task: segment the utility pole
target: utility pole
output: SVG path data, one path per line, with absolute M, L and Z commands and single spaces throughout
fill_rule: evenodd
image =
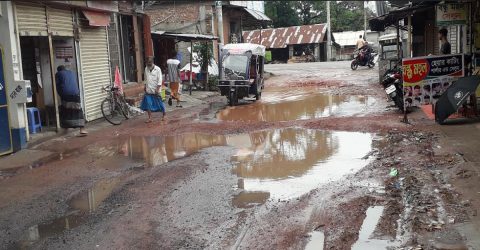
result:
M 219 74 L 219 78 L 222 79 L 223 74 L 222 70 L 223 66 L 222 65 L 221 50 L 224 44 L 223 22 L 222 7 L 222 1 L 216 1 L 215 4 L 216 8 L 217 22 L 217 31 L 219 39 L 218 44 L 218 60 Z
M 369 1 L 364 1 L 364 6 L 363 4 L 364 10 L 364 40 L 366 40 L 367 28 L 367 2 Z
M 327 18 L 327 55 L 327 61 L 331 61 L 331 56 L 332 58 L 331 51 L 331 28 L 330 11 L 330 1 L 328 1 L 326 2 Z

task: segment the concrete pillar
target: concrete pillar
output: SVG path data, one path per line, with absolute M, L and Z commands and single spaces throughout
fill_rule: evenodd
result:
M 18 33 L 15 33 L 16 27 L 13 2 L 9 1 L 0 1 L 0 9 L 2 12 L 0 16 L 0 30 L 2 30 L 2 34 L 0 37 L 0 45 L 3 49 L 4 82 L 3 83 L 7 92 L 7 99 L 9 98 L 8 93 L 15 89 L 15 81 L 23 79 L 21 55 Z M 28 123 L 26 115 L 25 104 L 17 104 L 9 100 L 8 108 L 9 114 L 11 136 L 12 136 L 13 151 L 17 151 L 26 146 L 28 135 L 27 127 Z
M 289 59 L 291 59 L 293 57 L 294 53 L 293 45 L 288 45 L 289 53 Z

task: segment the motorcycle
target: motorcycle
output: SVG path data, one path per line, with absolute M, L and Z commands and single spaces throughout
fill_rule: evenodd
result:
M 402 111 L 404 111 L 403 91 L 402 72 L 400 68 L 395 67 L 395 68 L 386 71 L 381 82 L 381 84 L 383 87 L 389 99 L 394 102 L 397 107 Z
M 367 66 L 372 69 L 375 65 L 374 59 L 377 54 L 377 53 L 369 51 L 371 50 L 369 49 L 359 49 L 354 52 L 354 59 L 351 64 L 351 68 L 352 70 L 356 70 L 359 66 Z

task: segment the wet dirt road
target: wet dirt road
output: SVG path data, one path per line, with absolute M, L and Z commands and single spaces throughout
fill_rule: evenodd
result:
M 360 69 L 352 73 L 348 62 L 269 65 L 265 68 L 274 74 L 267 82 L 261 102 L 243 102 L 237 107 L 225 107 L 226 100 L 221 97 L 210 98 L 202 105 L 169 113 L 167 122 L 161 122 L 157 116 L 153 124 L 144 125 L 142 117 L 119 126 L 97 131 L 84 138 L 62 137 L 37 145 L 35 149 L 53 152 L 48 157 L 24 166 L 13 166 L 9 170 L 0 172 L 0 242 L 3 249 L 321 249 L 412 249 L 433 248 L 440 244 L 461 247 L 463 243 L 448 226 L 467 220 L 474 211 L 462 203 L 442 174 L 442 170 L 462 160 L 451 153 L 436 154 L 437 142 L 431 122 L 415 115 L 411 119 L 415 126 L 400 123 L 401 114 L 389 105 L 377 83 L 377 70 Z M 393 167 L 398 174 L 389 175 Z M 444 242 L 438 242 L 440 232 Z

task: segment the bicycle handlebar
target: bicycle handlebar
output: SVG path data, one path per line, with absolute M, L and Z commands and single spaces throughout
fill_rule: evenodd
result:
M 116 86 L 106 85 L 108 86 L 103 87 L 102 90 L 108 92 L 113 92 L 118 90 L 119 88 Z

